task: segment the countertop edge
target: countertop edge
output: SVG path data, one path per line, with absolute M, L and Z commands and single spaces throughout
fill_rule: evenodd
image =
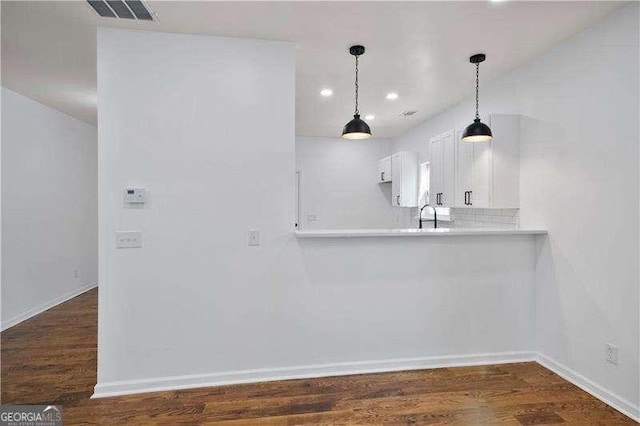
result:
M 305 231 L 303 230 L 295 231 L 295 235 L 297 239 L 320 238 L 354 238 L 377 237 L 423 237 L 468 236 L 497 235 L 546 235 L 548 230 L 540 229 L 502 229 L 480 228 L 465 229 L 463 228 L 453 228 L 454 230 L 444 228 L 441 230 L 435 230 L 431 229 L 427 230 L 385 230 L 366 229 L 360 230 L 313 230 Z

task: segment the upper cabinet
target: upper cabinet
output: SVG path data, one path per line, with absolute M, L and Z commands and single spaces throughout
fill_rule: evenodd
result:
M 491 142 L 477 142 L 469 143 L 461 142 L 461 140 L 464 129 L 456 131 L 457 162 L 456 171 L 456 192 L 458 195 L 456 205 L 458 207 L 490 208 L 491 164 Z
M 451 130 L 430 139 L 431 162 L 430 167 L 430 179 L 429 204 L 435 206 L 452 207 L 456 205 L 455 180 L 455 166 L 456 168 L 455 156 L 456 142 L 454 138 L 454 131 Z
M 391 155 L 378 161 L 377 166 L 378 164 L 378 183 L 392 182 L 392 176 Z
M 492 128 L 493 138 L 490 142 L 461 143 L 464 128 L 457 130 L 455 137 L 455 143 L 457 154 L 455 181 L 456 194 L 455 207 L 482 208 L 519 208 L 520 115 L 493 114 L 482 120 Z
M 450 130 L 429 139 L 430 156 L 429 173 L 429 201 L 430 206 L 447 207 L 480 208 L 519 208 L 520 140 L 520 115 L 492 114 L 481 119 L 492 128 L 493 139 L 488 142 L 461 143 L 464 128 Z M 378 183 L 392 182 L 392 205 L 400 207 L 418 207 L 418 195 L 419 167 L 417 154 L 413 152 L 401 151 L 378 161 Z
M 392 205 L 399 207 L 417 207 L 418 165 L 417 154 L 405 151 L 401 151 L 391 156 L 392 190 Z

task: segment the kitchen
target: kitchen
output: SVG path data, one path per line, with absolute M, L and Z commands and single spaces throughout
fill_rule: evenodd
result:
M 396 236 L 483 234 L 544 234 L 544 229 L 524 229 L 519 227 L 518 214 L 520 195 L 520 142 L 523 130 L 521 122 L 526 119 L 517 114 L 488 114 L 480 121 L 479 108 L 479 66 L 487 57 L 483 54 L 471 55 L 469 61 L 476 66 L 476 115 L 473 124 L 466 126 L 461 122 L 443 133 L 426 137 L 419 147 L 420 151 L 400 151 L 387 154 L 395 145 L 387 140 L 370 140 L 372 130 L 360 118 L 358 110 L 358 70 L 356 66 L 356 112 L 353 119 L 365 130 L 358 132 L 346 133 L 351 122 L 346 125 L 342 140 L 297 138 L 296 202 L 297 206 L 296 235 L 300 238 L 338 236 L 341 229 L 343 236 L 389 235 Z M 357 59 L 366 52 L 364 46 L 352 46 L 358 54 Z M 371 155 L 386 155 L 376 161 L 377 169 L 373 168 Z M 337 167 L 349 172 L 338 179 L 331 179 L 340 173 Z M 372 223 L 374 231 L 366 232 L 367 222 Z M 397 100 L 400 95 L 393 93 L 388 99 Z M 326 89 L 320 95 L 325 96 L 333 91 Z M 373 175 L 374 171 L 378 185 L 375 190 Z M 359 187 L 351 187 L 355 182 L 361 182 Z M 364 118 L 375 119 L 372 114 Z
M 377 160 L 375 166 L 356 165 L 351 162 L 340 166 L 351 171 L 349 178 L 358 181 L 366 179 L 356 173 L 361 173 L 369 179 L 365 189 L 361 187 L 337 201 L 341 206 L 330 210 L 332 191 L 339 190 L 340 182 L 334 187 L 317 187 L 335 171 L 330 170 L 331 165 L 323 162 L 322 155 L 338 157 L 337 151 L 346 151 L 357 149 L 343 145 L 361 144 L 360 151 L 383 152 L 378 147 L 391 148 L 383 141 L 370 141 L 367 148 L 362 142 L 321 140 L 316 142 L 313 138 L 297 138 L 298 176 L 310 189 L 302 184 L 297 187 L 303 191 L 297 195 L 301 217 L 298 236 L 309 235 L 301 230 L 344 229 L 348 223 L 358 224 L 357 229 L 367 228 L 363 224 L 368 221 L 377 229 L 464 228 L 509 229 L 518 229 L 519 187 L 519 165 L 520 115 L 492 114 L 484 120 L 499 130 L 490 142 L 460 143 L 462 130 L 450 130 L 430 138 L 422 145 L 426 152 L 400 151 Z M 338 216 L 349 214 L 343 210 L 346 203 L 365 204 L 369 212 L 348 219 Z M 315 206 L 328 216 L 329 227 L 323 225 L 324 214 L 317 214 L 312 210 L 306 212 L 303 199 Z M 344 155 L 346 159 L 359 163 L 370 157 L 359 151 L 356 157 Z M 322 144 L 323 153 L 311 153 L 315 143 Z M 379 197 L 371 184 L 377 178 Z M 375 218 L 376 214 L 384 217 Z

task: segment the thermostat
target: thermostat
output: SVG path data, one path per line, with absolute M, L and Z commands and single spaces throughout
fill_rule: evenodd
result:
M 126 188 L 124 192 L 124 202 L 132 204 L 141 204 L 146 202 L 147 200 L 146 192 L 145 188 Z

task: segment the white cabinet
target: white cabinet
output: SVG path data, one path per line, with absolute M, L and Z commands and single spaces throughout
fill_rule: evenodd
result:
M 519 200 L 520 115 L 492 114 L 482 120 L 492 128 L 493 138 L 490 142 L 463 143 L 461 139 L 464 128 L 456 132 L 455 143 L 457 150 L 456 175 L 456 199 L 455 206 L 473 208 L 519 208 Z
M 430 169 L 430 180 L 429 205 L 436 206 L 451 207 L 455 205 L 456 200 L 455 185 L 455 143 L 453 129 L 430 139 L 431 160 Z
M 457 161 L 456 191 L 458 196 L 456 202 L 456 206 L 463 207 L 489 208 L 490 204 L 491 154 L 491 142 L 481 142 L 467 143 L 461 142 L 461 140 L 464 129 L 456 131 Z
M 418 166 L 417 155 L 411 152 L 402 151 L 392 155 L 391 160 L 392 186 L 392 205 L 399 207 L 417 207 Z
M 378 182 L 381 183 L 392 182 L 392 174 L 391 155 L 378 161 L 377 165 L 378 167 Z

